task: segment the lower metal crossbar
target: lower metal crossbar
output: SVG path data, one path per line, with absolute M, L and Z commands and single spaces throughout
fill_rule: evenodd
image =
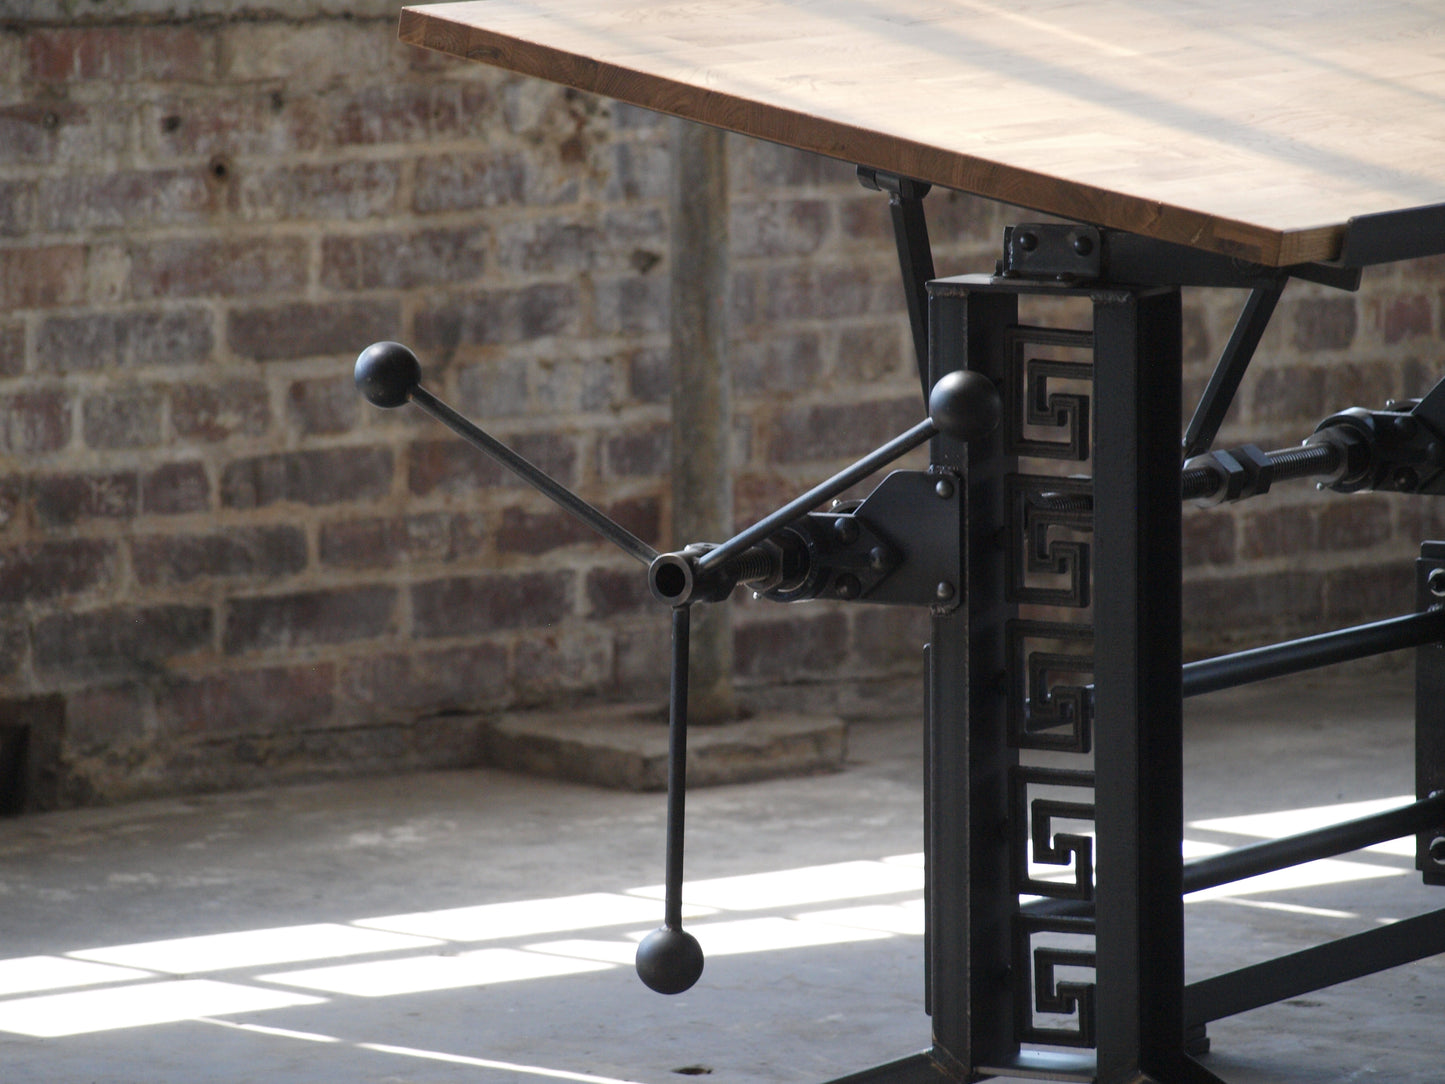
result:
M 1445 908 L 1294 953 L 1188 985 L 1185 990 L 1185 1023 L 1189 1028 L 1445 952 Z

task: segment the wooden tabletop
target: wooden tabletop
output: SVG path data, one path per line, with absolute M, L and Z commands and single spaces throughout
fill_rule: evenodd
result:
M 1411 223 L 1396 213 L 1445 203 L 1445 4 L 1404 0 L 480 0 L 405 9 L 401 40 L 771 141 L 1093 224 L 1115 227 L 1276 266 L 1338 257 L 1350 219 L 1368 214 Z M 1412 250 L 1445 251 L 1443 231 Z

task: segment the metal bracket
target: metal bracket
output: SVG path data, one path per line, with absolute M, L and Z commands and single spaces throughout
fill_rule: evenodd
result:
M 782 603 L 824 597 L 847 601 L 930 606 L 936 612 L 951 612 L 963 601 L 959 579 L 963 484 L 952 472 L 896 471 L 888 475 L 866 499 L 856 504 L 841 504 L 827 512 L 813 512 L 784 528 L 806 551 L 807 574 L 802 581 L 761 593 L 762 597 Z

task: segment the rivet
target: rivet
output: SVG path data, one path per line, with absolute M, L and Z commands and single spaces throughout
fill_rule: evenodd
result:
M 834 596 L 844 601 L 855 599 L 861 594 L 861 584 L 857 577 L 845 572 L 838 576 L 834 584 Z
M 936 588 L 936 595 L 939 600 L 944 601 L 949 601 L 955 596 L 955 589 L 954 585 L 946 581 L 940 581 Z
M 857 523 L 851 516 L 838 516 L 832 524 L 835 535 L 842 544 L 848 545 L 856 541 L 859 536 L 859 528 Z
M 1038 239 L 1036 235 L 1030 232 L 1026 232 L 1019 235 L 1018 240 L 1018 244 L 1021 249 L 1026 252 L 1032 252 L 1038 247 Z
M 950 479 L 944 478 L 938 480 L 935 485 L 935 492 L 938 497 L 945 500 L 952 498 L 955 492 L 955 487 Z
M 1092 252 L 1094 247 L 1092 239 L 1087 236 L 1078 236 L 1073 243 L 1073 249 L 1078 256 L 1085 257 L 1089 256 Z

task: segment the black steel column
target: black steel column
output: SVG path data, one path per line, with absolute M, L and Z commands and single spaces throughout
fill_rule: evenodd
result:
M 1445 642 L 1435 642 L 1418 648 L 1416 658 L 1416 698 L 1415 717 L 1417 798 L 1423 799 L 1445 790 Z M 1421 612 L 1445 605 L 1445 542 L 1431 541 L 1422 544 L 1420 557 L 1416 563 L 1417 605 Z M 1437 845 L 1445 836 L 1445 825 L 1439 825 L 1436 830 L 1423 831 L 1417 835 L 1417 865 L 1426 884 L 1445 885 L 1445 844 Z
M 1005 623 L 1011 612 L 1004 599 L 1005 555 L 997 535 L 1005 522 L 1006 476 L 1014 461 L 1004 455 L 999 435 L 967 446 L 940 436 L 932 444 L 932 460 L 941 484 L 955 484 L 953 473 L 969 468 L 960 582 L 939 586 L 941 603 L 951 591 L 962 594 L 964 603 L 934 617 L 930 653 L 928 876 L 929 982 L 936 1057 L 957 1072 L 1010 1060 L 1018 1051 L 1011 1010 L 1010 924 L 1018 903 L 1010 880 L 1008 834 L 1008 769 L 1018 758 L 1007 742 L 1006 702 L 1000 676 L 1005 670 Z M 1000 381 L 1006 361 L 1005 334 L 1017 317 L 1017 298 L 1010 293 L 981 293 L 955 282 L 930 284 L 930 347 L 932 379 L 966 366 Z
M 1095 295 L 1095 542 L 1096 823 L 1098 838 L 1096 910 L 1098 1082 L 1107 1084 L 1153 1080 L 1166 1084 L 1215 1078 L 1183 1054 L 1182 752 L 1181 509 L 1178 455 L 1181 408 L 1181 321 L 1178 289 L 1100 292 Z

